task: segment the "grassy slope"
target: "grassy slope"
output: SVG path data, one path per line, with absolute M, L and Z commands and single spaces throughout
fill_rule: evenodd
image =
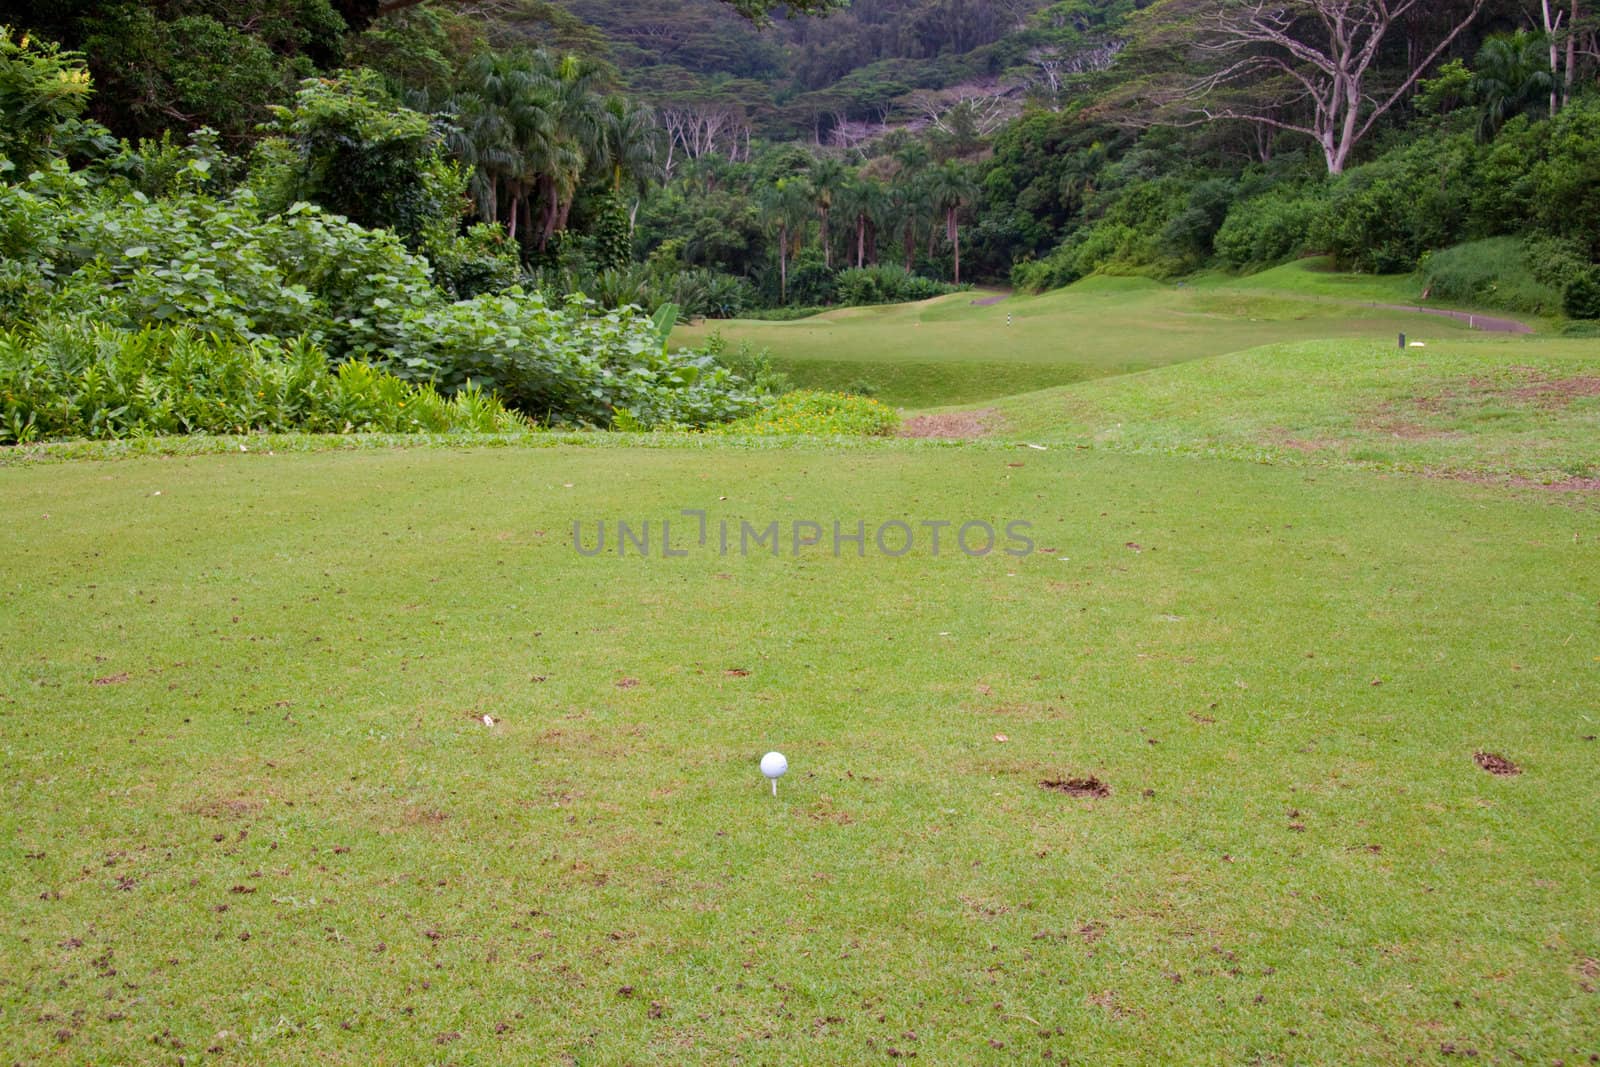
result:
M 1594 825 L 1600 581 L 1589 515 L 1472 486 L 1165 457 L 975 449 L 843 453 L 822 447 L 762 455 L 726 449 L 438 451 L 83 462 L 0 471 L 13 520 L 0 530 L 0 742 L 4 748 L 0 1043 L 21 1060 L 166 1061 L 219 1045 L 223 1062 L 595 1061 L 816 1063 L 880 1059 L 891 1046 L 933 1062 L 1166 1058 L 1183 1062 L 1437 1060 L 1443 1043 L 1543 1061 L 1600 1047 L 1584 959 L 1600 959 Z M 1055 553 L 1027 558 L 581 559 L 568 544 L 573 519 L 666 518 L 694 505 L 749 518 L 1030 518 Z M 1040 790 L 1040 780 L 1092 772 L 1112 787 L 1108 800 L 1078 801 Z M 774 801 L 753 769 L 766 748 L 785 748 L 793 769 Z M 1514 757 L 1527 773 L 1496 780 L 1472 764 L 1479 747 Z
M 1366 303 L 1399 303 L 1416 298 L 1411 280 L 1334 274 L 1311 260 L 1242 279 L 1219 275 L 1201 278 L 1180 287 L 1139 279 L 1096 278 L 1041 296 L 1017 296 L 984 308 L 972 303 L 991 294 L 962 294 L 917 304 L 843 310 L 792 322 L 706 322 L 679 330 L 680 342 L 699 344 L 718 331 L 730 342 L 769 348 L 778 364 L 801 385 L 834 388 L 870 382 L 885 401 L 911 407 L 972 402 L 1226 353 L 1270 343 L 1329 338 L 1391 338 L 1399 331 L 1436 336 L 1467 332 L 1461 325 L 1435 317 L 1362 306 Z
M 1354 342 L 1271 346 L 1140 375 L 1111 378 L 999 402 L 1008 432 L 1036 440 L 1131 451 L 1213 454 L 1277 462 L 1345 463 L 1435 473 L 1518 477 L 1547 482 L 1600 476 L 1600 350 L 1593 342 L 1457 336 L 1402 353 L 1392 345 Z

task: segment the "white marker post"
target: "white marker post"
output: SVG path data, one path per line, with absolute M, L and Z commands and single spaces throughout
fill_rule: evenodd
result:
M 777 780 L 785 774 L 788 768 L 787 760 L 780 752 L 772 751 L 763 756 L 760 762 L 761 771 L 771 782 L 773 795 L 777 796 Z

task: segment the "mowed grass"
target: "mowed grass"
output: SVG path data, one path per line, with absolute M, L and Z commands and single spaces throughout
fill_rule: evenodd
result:
M 1092 278 L 1071 287 L 1038 296 L 1017 294 L 985 306 L 978 303 L 1004 295 L 990 292 L 965 293 L 914 304 L 845 309 L 791 322 L 705 321 L 680 328 L 674 340 L 698 346 L 717 333 L 731 344 L 770 350 L 776 365 L 801 386 L 831 389 L 871 388 L 881 400 L 910 408 L 977 402 L 1097 378 L 1140 371 L 1274 343 L 1330 339 L 1393 340 L 1400 331 L 1433 336 L 1468 333 L 1466 326 L 1443 318 L 1381 307 L 1416 299 L 1416 283 L 1411 278 L 1371 278 L 1332 272 L 1322 261 L 1304 261 L 1245 279 L 1213 274 L 1177 286 L 1144 279 Z
M 610 1063 L 1061 1062 L 1283 1063 L 1582 1062 L 1600 1051 L 1600 836 L 1594 817 L 1600 749 L 1600 570 L 1592 511 L 1473 484 L 1102 450 L 805 446 L 760 454 L 731 444 L 716 448 L 440 450 L 79 462 L 0 469 L 9 522 L 0 530 L 0 828 L 0 1043 L 11 1060 L 44 1063 Z M 740 558 L 693 545 L 683 507 L 752 521 L 1029 520 L 1045 554 L 856 556 L 824 549 Z M 572 522 L 670 520 L 688 558 L 580 557 Z M 786 751 L 791 769 L 774 799 L 755 766 L 769 747 Z M 1110 795 L 1076 800 L 1039 783 L 1092 775 Z M 1473 762 L 1478 750 L 1503 754 L 1524 773 L 1494 778 Z

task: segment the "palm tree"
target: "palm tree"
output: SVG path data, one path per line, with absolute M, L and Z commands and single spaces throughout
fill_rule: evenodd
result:
M 614 116 L 595 91 L 595 71 L 572 55 L 557 59 L 544 52 L 480 53 L 463 70 L 462 87 L 447 107 L 454 127 L 448 141 L 456 155 L 476 170 L 472 187 L 481 215 L 492 221 L 504 221 L 509 238 L 530 240 L 542 250 L 566 224 L 578 188 L 587 174 L 603 161 L 616 168 L 613 180 L 646 174 L 645 157 L 653 151 L 642 146 L 639 132 L 646 124 L 645 116 L 624 108 Z
M 540 159 L 541 184 L 543 193 L 541 208 L 542 222 L 537 246 L 542 252 L 557 232 L 565 229 L 581 181 L 593 163 L 603 157 L 605 124 L 603 103 L 595 91 L 596 69 L 577 56 L 567 55 L 551 64 L 547 55 L 538 54 L 548 65 L 543 75 L 555 121 L 556 135 Z
M 797 235 L 802 236 L 814 202 L 811 190 L 802 178 L 783 178 L 764 190 L 760 200 L 762 213 L 768 225 L 777 231 L 780 273 L 780 301 L 787 303 L 787 288 L 788 260 Z
M 831 268 L 830 214 L 836 198 L 849 181 L 849 172 L 843 164 L 834 159 L 822 159 L 812 166 L 809 173 L 810 184 L 821 223 L 821 237 L 825 266 Z
M 1480 108 L 1479 138 L 1484 141 L 1491 140 L 1511 118 L 1547 106 L 1557 84 L 1550 66 L 1547 41 L 1542 35 L 1523 31 L 1510 35 L 1497 35 L 1486 40 L 1474 61 L 1474 72 L 1468 87 L 1468 95 Z
M 637 105 L 620 96 L 610 96 L 603 104 L 601 115 L 601 151 L 604 165 L 609 170 L 612 192 L 620 194 L 625 184 L 631 184 L 640 196 L 660 177 L 661 130 L 653 110 L 647 105 Z
M 897 229 L 902 237 L 905 269 L 909 272 L 915 271 L 918 239 L 921 222 L 930 211 L 925 175 L 914 180 L 902 175 L 891 188 L 886 214 L 893 220 L 892 229 Z
M 916 179 L 932 162 L 931 152 L 927 145 L 920 141 L 909 141 L 893 154 L 899 166 L 899 174 L 902 179 Z
M 951 161 L 932 169 L 929 173 L 928 195 L 933 207 L 944 215 L 947 236 L 953 247 L 954 283 L 960 285 L 960 244 L 959 217 L 961 209 L 976 199 L 977 187 L 967 167 L 956 161 Z
M 507 54 L 484 53 L 471 60 L 463 72 L 463 87 L 452 103 L 458 121 L 450 143 L 460 157 L 484 174 L 479 189 L 488 219 L 505 222 L 509 237 L 515 240 L 526 212 L 525 202 L 537 179 L 536 167 L 549 153 L 558 133 L 540 61 L 532 53 Z
M 841 189 L 838 200 L 838 206 L 854 220 L 856 233 L 856 265 L 858 269 L 865 265 L 868 231 L 876 229 L 887 213 L 890 195 L 881 183 L 869 178 L 857 180 Z
M 932 163 L 931 149 L 923 142 L 913 140 L 902 145 L 894 154 L 898 167 L 893 187 L 890 211 L 897 218 L 903 240 L 905 269 L 909 272 L 914 271 L 919 227 L 923 216 L 933 210 L 928 200 L 928 170 Z

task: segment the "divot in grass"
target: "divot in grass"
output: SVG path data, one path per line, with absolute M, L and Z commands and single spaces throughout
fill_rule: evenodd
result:
M 1110 795 L 1111 789 L 1095 776 L 1061 779 L 1048 779 L 1040 782 L 1040 787 L 1048 791 L 1059 792 L 1073 797 L 1084 798 L 1104 798 Z
M 1509 759 L 1495 753 L 1480 751 L 1474 754 L 1474 759 L 1478 766 L 1492 775 L 1503 777 L 1520 775 L 1522 771 L 1520 767 Z

